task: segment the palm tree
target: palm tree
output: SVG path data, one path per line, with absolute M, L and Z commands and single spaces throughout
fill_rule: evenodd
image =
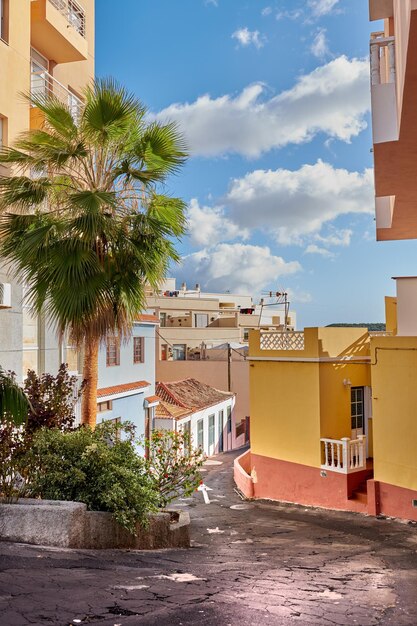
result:
M 9 375 L 0 367 L 0 422 L 6 417 L 12 420 L 17 425 L 23 424 L 27 419 L 30 406 L 29 402 L 24 392 L 11 376 Z
M 13 166 L 14 176 L 0 178 L 0 253 L 28 285 L 28 300 L 35 313 L 45 312 L 59 334 L 68 333 L 72 342 L 84 350 L 84 377 L 86 384 L 83 396 L 82 421 L 94 427 L 96 419 L 99 344 L 109 335 L 118 334 L 121 340 L 129 337 L 134 319 L 145 304 L 145 283 L 157 288 L 172 261 L 179 261 L 173 242 L 186 231 L 185 202 L 162 193 L 162 184 L 181 167 L 186 157 L 183 141 L 174 124 L 147 120 L 145 107 L 135 98 L 111 80 L 100 80 L 85 90 L 83 104 L 75 120 L 69 107 L 53 97 L 31 96 L 31 102 L 44 116 L 43 128 L 23 134 L 12 148 L 4 148 L 0 154 L 0 162 Z

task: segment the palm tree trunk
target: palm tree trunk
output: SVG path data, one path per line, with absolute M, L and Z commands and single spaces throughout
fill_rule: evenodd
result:
M 96 425 L 97 405 L 98 368 L 99 339 L 91 338 L 86 341 L 85 347 L 83 371 L 83 376 L 85 383 L 82 399 L 82 424 L 87 425 L 94 429 Z

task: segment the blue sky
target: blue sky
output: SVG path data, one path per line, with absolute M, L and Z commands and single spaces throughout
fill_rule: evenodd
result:
M 192 155 L 182 173 L 168 183 L 167 192 L 183 197 L 189 205 L 190 234 L 180 245 L 184 265 L 173 272 L 182 281 L 201 284 L 207 290 L 227 290 L 258 294 L 265 290 L 288 289 L 299 327 L 341 322 L 384 321 L 383 296 L 395 293 L 391 276 L 412 274 L 411 259 L 417 255 L 417 242 L 375 242 L 369 95 L 368 45 L 370 32 L 381 25 L 368 23 L 367 1 L 355 0 L 122 0 L 114 12 L 114 0 L 98 0 L 96 7 L 96 75 L 113 76 L 139 97 L 159 120 L 173 119 L 182 127 Z

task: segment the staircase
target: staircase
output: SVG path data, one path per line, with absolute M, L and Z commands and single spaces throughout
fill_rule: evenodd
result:
M 373 478 L 373 463 L 372 459 L 367 459 L 367 472 L 366 476 L 362 482 L 354 489 L 349 499 L 353 503 L 357 504 L 359 510 L 363 509 L 367 509 L 368 500 L 367 487 L 367 480 Z

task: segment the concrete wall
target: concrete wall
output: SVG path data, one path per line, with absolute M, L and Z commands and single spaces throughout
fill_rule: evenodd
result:
M 156 361 L 156 380 L 163 382 L 176 381 L 191 377 L 223 391 L 228 391 L 228 366 L 227 361 Z M 235 437 L 235 427 L 241 420 L 250 415 L 249 396 L 249 365 L 247 361 L 240 360 L 231 362 L 231 389 L 236 395 L 236 402 L 233 413 L 232 436 L 228 436 L 227 445 L 225 440 L 225 449 L 233 449 L 244 445 L 244 436 Z
M 416 374 L 417 370 L 417 337 L 376 337 L 371 339 L 372 353 L 372 375 L 373 409 L 374 468 L 375 480 L 407 489 L 417 490 L 417 456 L 416 452 L 417 432 L 416 410 L 417 402 Z

